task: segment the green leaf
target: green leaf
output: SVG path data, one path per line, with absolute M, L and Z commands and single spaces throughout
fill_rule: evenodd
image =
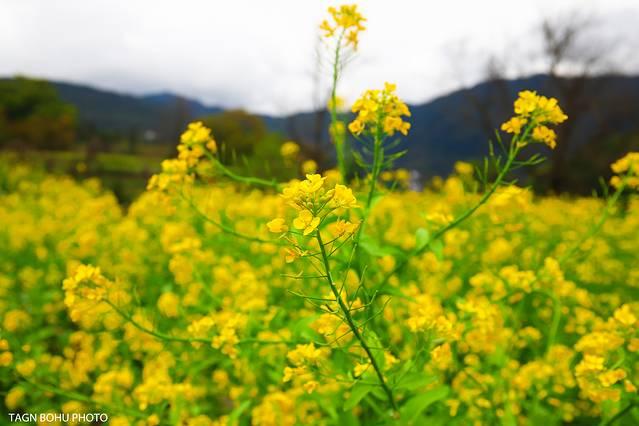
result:
M 397 297 L 405 299 L 409 298 L 406 294 L 402 292 L 400 288 L 392 286 L 393 285 L 386 285 L 380 290 L 379 291 L 378 295 L 388 295 Z
M 389 255 L 394 256 L 398 254 L 398 250 L 394 247 L 389 245 L 385 246 L 380 245 L 378 241 L 367 235 L 362 235 L 360 239 L 359 243 L 362 249 L 372 256 L 377 257 L 381 257 Z
M 438 240 L 431 241 L 429 244 L 430 248 L 437 258 L 439 261 L 443 260 L 443 245 L 442 241 L 438 239 Z
M 350 396 L 346 400 L 343 407 L 344 411 L 349 411 L 356 407 L 365 396 L 373 390 L 374 386 L 368 384 L 356 383 L 351 389 Z
M 421 414 L 425 410 L 432 404 L 446 397 L 449 392 L 449 386 L 441 386 L 415 396 L 407 401 L 400 410 L 402 421 L 402 423 L 409 424 L 414 423 Z
M 242 403 L 231 412 L 228 418 L 228 423 L 226 423 L 231 425 L 236 423 L 239 419 L 242 414 L 246 409 L 250 407 L 251 403 L 252 402 L 247 400 Z
M 429 231 L 423 228 L 419 228 L 416 232 L 415 237 L 415 249 L 416 251 L 420 251 L 424 249 L 428 244 L 430 241 L 430 235 Z
M 313 322 L 320 316 L 318 315 L 310 315 L 299 320 L 293 324 L 291 330 L 295 338 L 304 339 L 310 340 L 316 337 L 314 332 L 310 325 Z
M 423 387 L 432 383 L 436 380 L 436 376 L 426 374 L 422 373 L 410 373 L 403 376 L 395 386 L 396 389 L 403 389 L 411 391 L 421 387 Z

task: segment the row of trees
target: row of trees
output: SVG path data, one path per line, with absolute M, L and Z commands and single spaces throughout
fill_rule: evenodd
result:
M 76 135 L 77 116 L 75 108 L 71 105 L 61 101 L 55 89 L 47 81 L 36 80 L 19 77 L 14 79 L 6 79 L 0 80 L 0 147 L 26 148 L 68 149 L 75 143 Z

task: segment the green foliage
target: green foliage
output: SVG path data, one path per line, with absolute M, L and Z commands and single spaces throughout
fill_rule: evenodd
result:
M 202 120 L 205 125 L 214 130 L 214 137 L 219 146 L 220 152 L 220 159 L 224 164 L 228 164 L 236 162 L 238 157 L 245 156 L 252 156 L 255 152 L 257 147 L 267 136 L 268 131 L 266 125 L 263 120 L 259 117 L 242 110 L 230 110 L 219 114 L 207 117 Z
M 55 89 L 46 81 L 28 79 L 20 77 L 15 79 L 7 80 L 0 80 L 0 144 L 18 143 L 20 147 L 58 149 L 68 148 L 75 142 L 76 112 L 74 107 L 61 101 Z

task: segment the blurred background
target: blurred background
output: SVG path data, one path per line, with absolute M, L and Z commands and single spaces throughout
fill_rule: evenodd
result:
M 333 149 L 327 133 L 330 59 L 317 28 L 326 15 L 326 8 L 340 2 L 286 0 L 258 1 L 138 1 L 129 2 L 64 0 L 53 2 L 30 0 L 3 0 L 0 4 L 0 150 L 54 171 L 82 177 L 97 176 L 126 204 L 142 191 L 150 174 L 157 171 L 161 160 L 174 155 L 178 137 L 187 123 L 197 118 L 213 129 L 224 163 L 244 173 L 287 180 L 295 174 L 280 156 L 280 145 L 290 139 L 302 147 L 301 160 L 314 159 L 322 170 L 334 167 Z M 456 160 L 475 162 L 488 152 L 488 140 L 495 138 L 495 129 L 512 114 L 512 103 L 518 91 L 528 88 L 557 98 L 570 119 L 558 128 L 558 146 L 541 166 L 521 179 L 540 193 L 590 194 L 600 176 L 609 177 L 608 164 L 628 151 L 639 149 L 639 7 L 637 0 L 584 1 L 580 0 L 470 1 L 427 2 L 415 0 L 397 0 L 393 2 L 359 1 L 368 28 L 361 36 L 359 49 L 341 80 L 338 93 L 349 106 L 364 89 L 381 87 L 386 80 L 398 84 L 398 94 L 410 104 L 412 129 L 402 144 L 410 152 L 396 164 L 410 170 L 419 182 L 450 173 Z

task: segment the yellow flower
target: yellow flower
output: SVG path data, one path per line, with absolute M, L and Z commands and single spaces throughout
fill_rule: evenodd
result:
M 334 235 L 338 237 L 345 235 L 350 235 L 354 233 L 358 226 L 359 225 L 340 219 L 335 222 L 331 224 L 331 230 Z
M 338 8 L 333 7 L 329 7 L 328 11 L 332 19 L 332 23 L 325 19 L 321 24 L 320 28 L 324 33 L 324 38 L 331 38 L 338 34 L 341 40 L 342 35 L 346 34 L 344 41 L 346 44 L 352 46 L 356 51 L 358 44 L 358 33 L 366 29 L 362 24 L 366 19 L 357 11 L 357 5 L 343 5 Z
M 410 112 L 406 104 L 395 94 L 396 86 L 390 83 L 385 83 L 384 90 L 369 90 L 363 93 L 361 97 L 352 105 L 352 112 L 357 114 L 356 118 L 348 125 L 349 129 L 353 134 L 358 135 L 367 130 L 372 134 L 382 132 L 391 137 L 397 131 L 406 136 L 411 124 L 403 120 L 403 117 L 410 117 Z
M 625 304 L 614 312 L 614 318 L 620 323 L 625 326 L 630 327 L 634 325 L 637 321 L 637 317 L 632 312 L 629 305 Z
M 604 358 L 596 355 L 585 354 L 581 362 L 576 366 L 575 371 L 575 375 L 578 377 L 583 376 L 589 373 L 594 372 L 599 372 L 604 370 Z
M 357 201 L 351 189 L 345 186 L 340 184 L 336 184 L 333 190 L 329 191 L 327 194 L 331 199 L 330 206 L 336 208 L 352 208 L 357 207 Z
M 538 119 L 539 121 L 554 124 L 558 124 L 564 122 L 568 117 L 563 112 L 559 106 L 557 99 L 553 98 L 547 98 L 544 96 L 539 96 L 537 103 L 537 108 L 538 108 L 540 117 Z
M 194 122 L 189 124 L 186 131 L 180 136 L 180 143 L 177 148 L 178 152 L 178 159 L 184 161 L 188 167 L 192 167 L 196 165 L 205 154 L 207 149 L 214 155 L 217 151 L 217 147 L 215 142 L 211 135 L 211 130 L 204 126 L 202 122 Z
M 210 134 L 211 130 L 205 127 L 202 122 L 197 121 L 189 124 L 186 131 L 182 134 L 180 138 L 180 142 L 184 144 L 202 144 L 208 142 L 210 139 Z
M 455 172 L 461 175 L 472 175 L 474 171 L 474 168 L 472 164 L 466 162 L 458 161 L 457 161 L 454 166 Z
M 367 371 L 371 365 L 370 363 L 357 363 L 355 367 L 354 368 L 354 375 L 355 377 L 359 377 Z
M 282 233 L 288 231 L 288 227 L 285 223 L 285 220 L 282 218 L 276 218 L 267 223 L 267 226 L 269 230 L 269 232 L 276 233 Z
M 6 394 L 5 399 L 5 403 L 6 407 L 10 410 L 14 410 L 19 407 L 23 401 L 25 396 L 25 392 L 22 388 L 18 387 L 14 387 Z
M 178 309 L 180 301 L 179 297 L 175 293 L 171 292 L 165 292 L 158 298 L 157 305 L 158 309 L 163 316 L 170 318 L 174 318 L 178 316 Z
M 372 135 L 380 131 L 391 137 L 397 131 L 407 136 L 411 124 L 403 120 L 403 116 L 410 117 L 410 111 L 405 103 L 401 101 L 395 93 L 396 87 L 394 84 L 386 83 L 383 90 L 368 90 L 353 104 L 352 111 L 357 114 L 356 118 L 347 126 L 353 135 L 358 135 L 367 129 Z
M 287 357 L 290 362 L 295 366 L 300 366 L 306 364 L 316 364 L 320 362 L 325 357 L 325 353 L 320 349 L 316 348 L 312 342 L 308 344 L 298 344 L 296 348 L 288 352 Z
M 523 126 L 528 125 L 534 128 L 531 136 L 533 140 L 544 143 L 552 149 L 556 147 L 556 133 L 545 125 L 548 124 L 558 124 L 566 120 L 567 117 L 560 108 L 556 99 L 543 96 L 539 96 L 535 91 L 521 91 L 518 98 L 514 103 L 514 111 L 517 115 L 501 125 L 501 130 L 517 135 L 521 134 Z M 525 139 L 519 141 L 519 145 L 524 145 L 529 141 Z
M 7 311 L 4 317 L 3 324 L 4 329 L 10 332 L 15 332 L 23 329 L 29 327 L 31 321 L 31 317 L 26 311 L 18 309 Z
M 399 362 L 399 361 L 392 353 L 388 352 L 384 352 L 384 356 L 385 368 L 388 369 L 390 368 Z
M 362 122 L 356 119 L 355 120 L 351 122 L 348 126 L 349 131 L 355 135 L 359 135 L 364 130 L 364 126 Z
M 319 382 L 314 380 L 307 382 L 304 385 L 304 387 L 307 393 L 310 394 L 319 386 Z
M 552 149 L 554 149 L 556 145 L 556 133 L 551 129 L 543 125 L 539 125 L 533 129 L 532 137 L 536 140 L 544 143 Z
M 501 129 L 502 130 L 508 133 L 520 134 L 522 127 L 529 121 L 525 118 L 519 117 L 513 117 L 506 122 L 502 124 Z
M 27 360 L 22 362 L 16 365 L 16 370 L 20 374 L 25 377 L 27 377 L 31 376 L 36 367 L 36 363 L 34 359 L 29 359 Z
M 280 153 L 283 158 L 288 159 L 288 160 L 293 159 L 299 154 L 300 150 L 300 146 L 296 143 L 292 141 L 288 141 L 283 143 L 280 149 Z
M 312 213 L 307 210 L 303 210 L 299 212 L 298 217 L 294 219 L 293 224 L 296 229 L 303 230 L 303 235 L 307 235 L 314 231 L 318 226 L 320 222 L 320 217 L 314 217 Z
M 535 110 L 537 106 L 538 98 L 536 92 L 527 90 L 519 93 L 519 97 L 514 104 L 514 109 L 515 113 L 519 115 L 526 116 L 530 115 Z
M 304 174 L 312 174 L 317 172 L 318 167 L 317 163 L 313 160 L 307 160 L 302 163 L 301 168 Z
M 619 176 L 613 176 L 611 179 L 611 184 L 615 187 L 620 187 L 623 181 L 628 187 L 632 188 L 639 189 L 639 152 L 630 152 L 623 157 L 612 164 L 611 169 L 618 175 L 626 174 L 623 179 Z
M 600 374 L 597 377 L 603 387 L 609 387 L 626 377 L 626 372 L 620 369 L 610 370 Z
M 299 190 L 306 194 L 312 194 L 318 191 L 323 185 L 325 178 L 318 174 L 307 174 L 306 177 L 307 179 L 303 181 L 299 184 Z
M 331 26 L 327 20 L 324 20 L 320 25 L 320 29 L 325 32 L 324 33 L 324 37 L 329 38 L 333 37 L 336 28 Z
M 610 166 L 612 171 L 617 174 L 621 174 L 630 171 L 634 174 L 639 175 L 639 152 L 630 152 Z

